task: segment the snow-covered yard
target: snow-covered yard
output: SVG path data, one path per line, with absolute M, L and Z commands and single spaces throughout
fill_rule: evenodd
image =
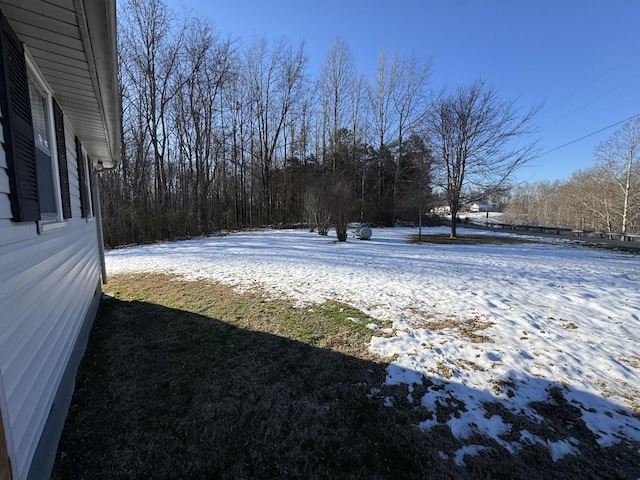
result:
M 553 241 L 508 245 L 453 245 L 409 244 L 406 239 L 417 229 L 374 229 L 371 241 L 348 240 L 345 244 L 301 230 L 262 230 L 187 241 L 117 249 L 106 253 L 109 274 L 128 272 L 165 272 L 193 279 L 204 279 L 236 285 L 240 289 L 259 287 L 271 295 L 291 297 L 301 309 L 329 299 L 355 306 L 378 322 L 369 326 L 378 330 L 370 345 L 371 351 L 394 359 L 387 370 L 387 384 L 409 384 L 409 400 L 434 414 L 420 425 L 425 431 L 445 422 L 457 438 L 466 439 L 476 432 L 494 439 L 513 453 L 530 443 L 547 445 L 554 460 L 579 451 L 579 440 L 569 435 L 564 438 L 547 439 L 509 422 L 505 412 L 526 416 L 533 424 L 543 419 L 533 406 L 540 402 L 554 403 L 553 389 L 560 389 L 564 398 L 581 412 L 582 420 L 603 448 L 624 441 L 640 441 L 640 352 L 637 346 L 640 335 L 640 256 L 596 249 L 579 248 L 567 242 Z M 435 414 L 440 405 L 457 405 L 456 413 L 444 418 Z M 482 450 L 471 441 L 461 455 Z M 504 406 L 503 411 L 486 407 L 497 402 Z M 432 228 L 427 233 L 444 233 L 446 229 Z M 413 389 L 427 381 L 426 393 L 424 388 Z

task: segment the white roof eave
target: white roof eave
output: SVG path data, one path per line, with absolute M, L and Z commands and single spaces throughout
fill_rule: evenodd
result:
M 117 164 L 120 154 L 121 117 L 117 72 L 116 15 L 115 0 L 0 0 L 0 7 L 20 39 L 26 46 L 49 85 L 94 165 L 110 169 Z

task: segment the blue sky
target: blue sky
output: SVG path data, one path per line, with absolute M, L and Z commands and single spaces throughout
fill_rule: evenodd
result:
M 373 73 L 380 48 L 403 55 L 413 54 L 433 62 L 430 84 L 434 89 L 450 86 L 467 85 L 478 79 L 494 87 L 505 100 L 518 99 L 517 104 L 524 110 L 535 104 L 544 104 L 535 121 L 542 152 L 557 149 L 534 160 L 518 173 L 518 179 L 524 181 L 567 179 L 573 172 L 590 167 L 594 160 L 593 149 L 622 125 L 613 127 L 562 148 L 556 148 L 640 113 L 640 0 L 314 0 L 166 0 L 171 9 L 209 18 L 221 34 L 249 42 L 256 37 L 264 36 L 269 40 L 286 37 L 295 45 L 304 40 L 311 74 L 319 69 L 334 38 L 340 36 L 350 48 L 359 71 L 366 74 Z

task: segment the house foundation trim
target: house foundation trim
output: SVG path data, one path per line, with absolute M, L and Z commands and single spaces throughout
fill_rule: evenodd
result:
M 2 416 L 0 413 L 0 480 L 11 480 L 12 476 L 10 460 L 8 454 L 6 440 L 2 418 Z
M 97 286 L 68 362 L 64 372 L 42 434 L 34 455 L 28 474 L 27 479 L 38 480 L 50 478 L 56 456 L 58 446 L 71 402 L 74 389 L 77 371 L 85 351 L 88 340 L 98 309 L 102 294 L 99 281 Z M 4 480 L 1 476 L 0 480 Z

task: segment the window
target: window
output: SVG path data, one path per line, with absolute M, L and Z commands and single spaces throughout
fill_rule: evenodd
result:
M 71 217 L 71 213 L 63 114 L 32 59 L 25 52 L 21 43 L 0 11 L 0 108 L 2 112 L 3 140 L 7 161 L 7 168 L 10 181 L 10 195 L 12 215 L 15 222 L 37 221 L 40 232 L 62 226 L 62 220 Z
M 29 70 L 28 82 L 34 138 L 37 178 L 37 184 L 40 213 L 40 220 L 58 220 L 58 204 L 57 183 L 53 174 L 53 164 L 55 160 L 52 151 L 52 147 L 50 121 L 51 117 L 49 105 L 49 96 L 35 78 L 34 74 Z
M 28 82 L 31 106 L 32 121 L 33 125 L 35 146 L 46 154 L 51 156 L 50 145 L 49 127 L 48 123 L 49 114 L 47 106 L 47 97 L 43 90 L 38 86 L 33 73 L 29 72 L 28 78 Z

